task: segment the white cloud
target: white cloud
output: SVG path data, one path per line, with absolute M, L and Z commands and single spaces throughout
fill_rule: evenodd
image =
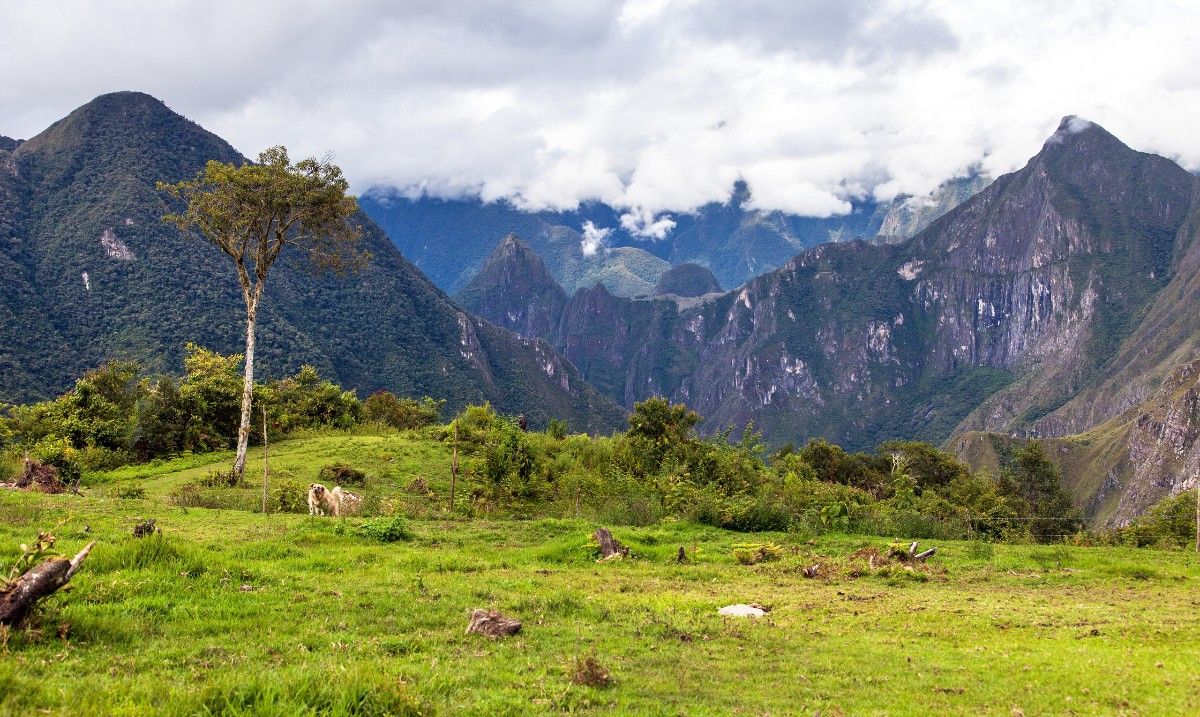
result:
M 584 222 L 582 226 L 583 236 L 581 242 L 581 249 L 584 256 L 589 257 L 594 256 L 600 249 L 604 248 L 607 238 L 612 232 L 612 228 L 599 228 L 591 221 L 589 220 Z
M 590 198 L 611 203 L 657 233 L 664 215 L 727 199 L 735 180 L 747 181 L 756 207 L 819 216 L 845 212 L 852 197 L 922 195 L 973 166 L 994 176 L 1023 165 L 1067 114 L 1088 117 L 1138 149 L 1169 155 L 1195 171 L 1200 165 L 1200 62 L 1200 5 L 1182 0 L 967 3 L 954 0 L 748 0 L 734 4 L 707 0 L 550 0 L 541 3 L 360 0 L 356 3 L 218 0 L 36 3 L 0 0 L 0 134 L 28 137 L 97 94 L 122 88 L 149 91 L 250 154 L 282 142 L 296 155 L 334 153 L 358 192 L 382 182 L 416 194 L 508 198 L 520 207 L 569 209 Z
M 620 216 L 621 227 L 635 237 L 654 240 L 663 240 L 675 228 L 676 222 L 668 215 L 658 215 L 648 210 L 641 208 L 633 208 L 632 210 Z

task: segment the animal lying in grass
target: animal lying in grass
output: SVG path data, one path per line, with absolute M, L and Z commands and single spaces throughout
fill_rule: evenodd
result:
M 331 491 L 321 484 L 315 483 L 310 485 L 308 496 L 309 513 L 314 516 L 323 515 L 339 516 L 345 513 L 356 513 L 361 503 L 361 498 L 357 495 L 344 490 L 339 486 L 335 486 Z

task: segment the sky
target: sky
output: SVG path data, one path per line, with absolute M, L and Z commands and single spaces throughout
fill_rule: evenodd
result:
M 736 180 L 747 182 L 755 207 L 809 216 L 847 213 L 851 199 L 922 195 L 948 179 L 978 170 L 996 175 L 1021 167 L 1068 114 L 1097 122 L 1135 148 L 1169 156 L 1193 171 L 1200 168 L 1200 3 L 1165 0 L 1119 1 L 811 0 L 583 0 L 237 1 L 109 2 L 0 0 L 0 134 L 27 138 L 98 94 L 123 89 L 147 91 L 252 156 L 265 147 L 284 143 L 293 155 L 333 156 L 359 193 L 379 184 L 416 196 L 503 198 L 525 209 L 573 209 L 580 201 L 599 200 L 625 210 L 621 225 L 650 239 L 670 231 L 671 215 L 728 198 Z

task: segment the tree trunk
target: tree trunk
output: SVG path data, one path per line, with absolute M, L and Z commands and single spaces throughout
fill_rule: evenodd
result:
M 251 412 L 253 396 L 255 335 L 257 299 L 247 305 L 246 334 L 244 364 L 244 379 L 236 457 L 232 470 L 234 478 L 240 483 L 244 475 L 248 443 L 251 427 Z
M 10 584 L 0 589 L 0 625 L 17 625 L 23 622 L 38 601 L 54 593 L 68 582 L 86 558 L 96 543 L 90 543 L 72 559 L 60 558 L 51 558 L 34 567 Z
M 599 546 L 602 561 L 613 558 L 614 556 L 625 557 L 629 556 L 629 549 L 616 540 L 608 529 L 601 527 L 596 530 L 594 536 Z

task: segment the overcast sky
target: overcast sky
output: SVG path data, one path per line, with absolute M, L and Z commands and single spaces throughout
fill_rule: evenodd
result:
M 736 178 L 747 180 L 757 206 L 819 216 L 845 212 L 851 196 L 920 194 L 976 165 L 994 174 L 1017 168 L 1038 149 L 1064 114 L 1077 114 L 1100 123 L 1136 148 L 1172 156 L 1193 171 L 1200 166 L 1200 2 L 885 0 L 649 0 L 333 2 L 268 1 L 110 2 L 0 0 L 0 134 L 28 137 L 97 94 L 126 88 L 149 92 L 252 155 L 268 145 L 285 143 L 295 155 L 332 153 L 360 192 L 378 183 L 440 195 L 480 194 L 484 199 L 509 198 L 521 206 L 568 208 L 587 198 L 631 209 L 629 220 L 649 227 L 663 214 L 726 198 Z

